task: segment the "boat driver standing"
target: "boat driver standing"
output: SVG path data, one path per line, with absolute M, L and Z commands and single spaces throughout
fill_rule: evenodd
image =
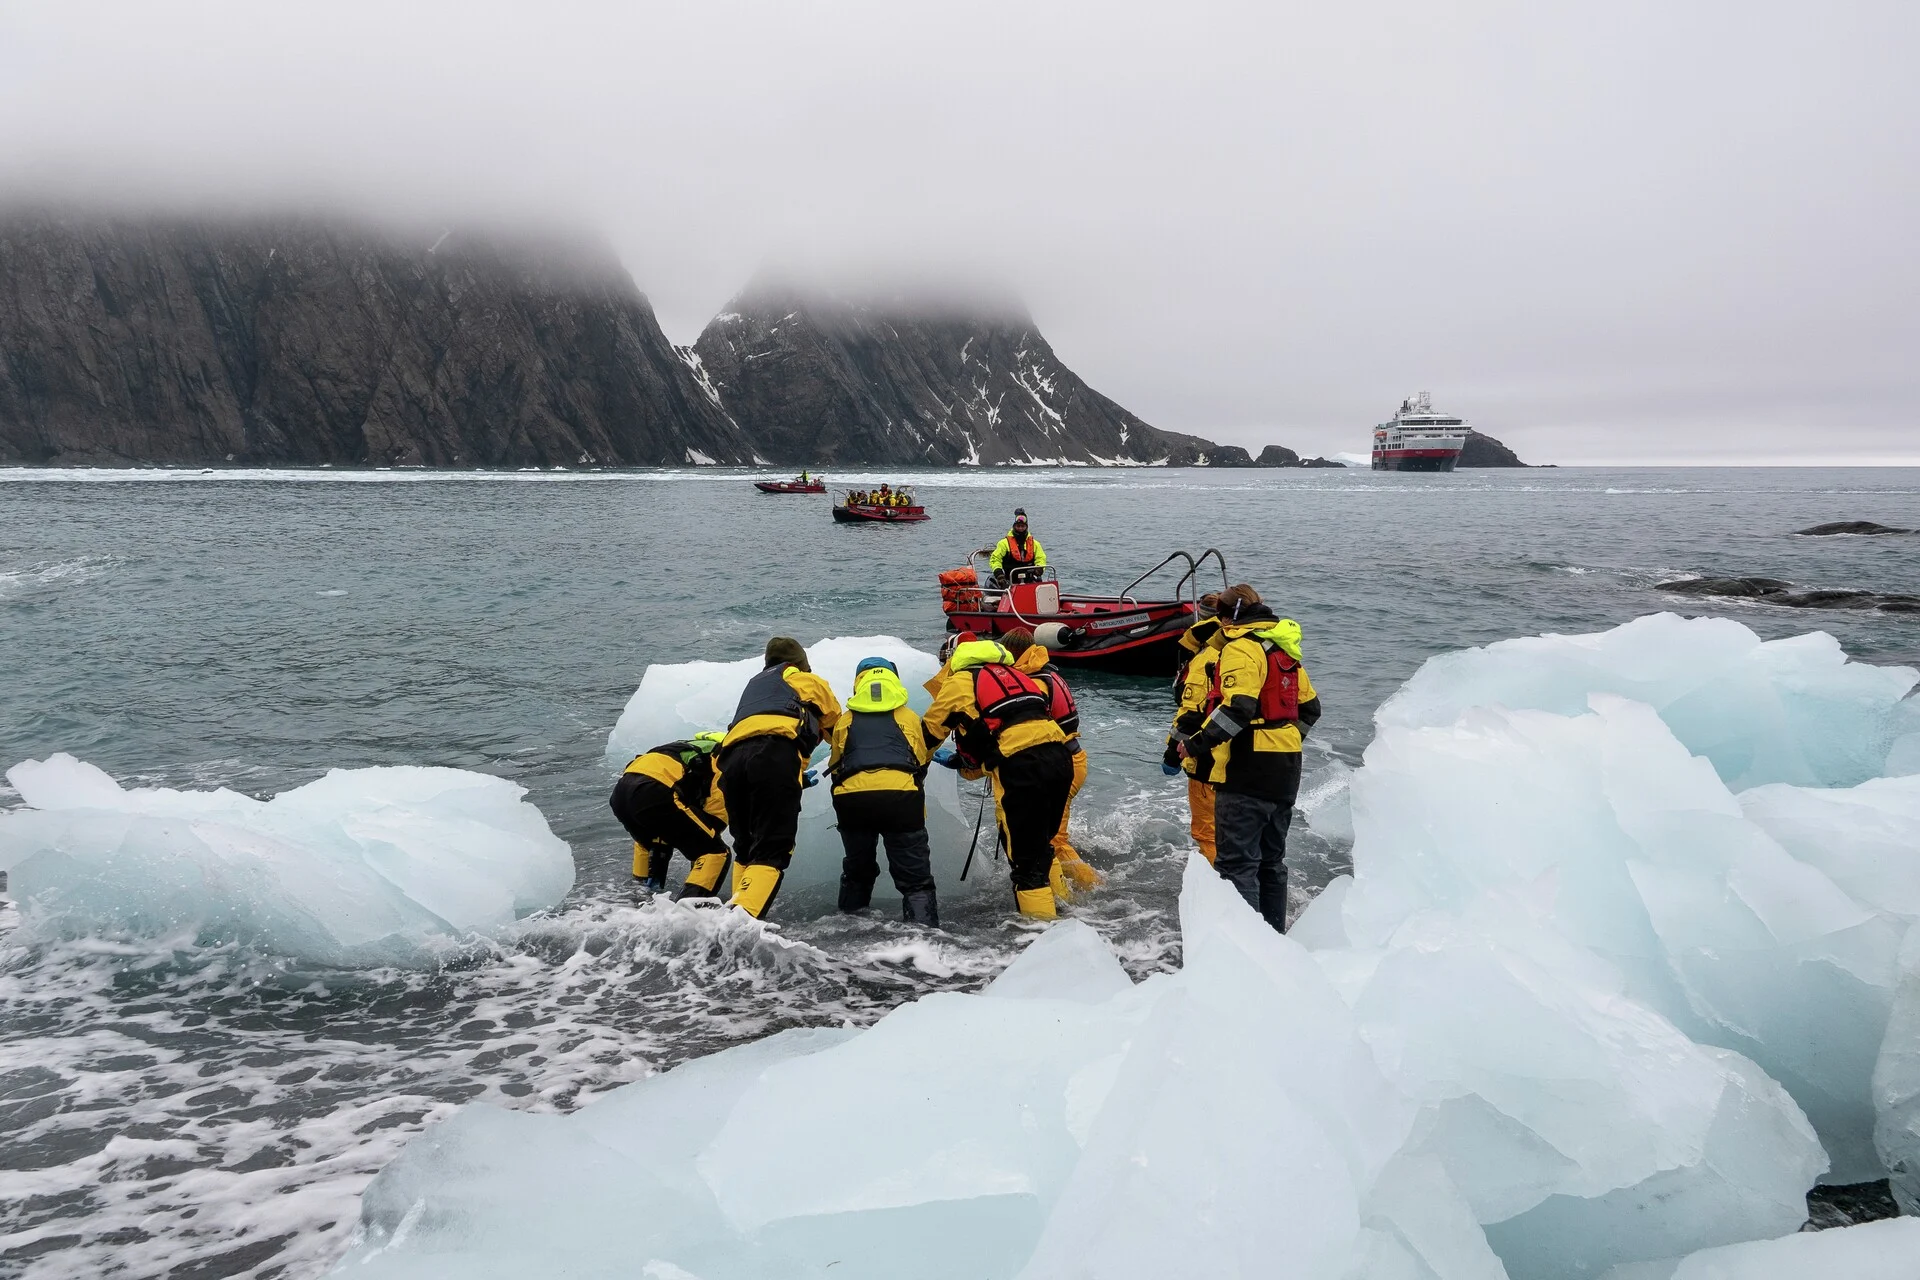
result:
M 1040 542 L 1029 535 L 1027 515 L 1023 508 L 1016 508 L 1010 532 L 992 549 L 990 563 L 994 585 L 1005 586 L 1013 570 L 1028 568 L 1044 568 L 1047 563 L 1045 551 Z

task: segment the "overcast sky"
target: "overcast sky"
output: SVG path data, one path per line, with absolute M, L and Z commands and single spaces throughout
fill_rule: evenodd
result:
M 763 263 L 895 270 L 996 279 L 1019 291 L 1059 353 L 1094 385 L 1155 424 L 1254 447 L 1276 440 L 1310 452 L 1365 449 L 1369 427 L 1418 388 L 1536 461 L 1920 461 L 1920 4 L 1716 2 L 1277 4 L 1004 3 L 376 4 L 0 3 L 0 192 L 92 191 L 134 199 L 308 201 L 455 217 L 470 213 L 590 224 L 611 238 L 676 341 L 686 342 Z

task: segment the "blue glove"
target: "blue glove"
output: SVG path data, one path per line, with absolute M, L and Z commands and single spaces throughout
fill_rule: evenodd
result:
M 1161 769 L 1164 775 L 1171 777 L 1179 776 L 1183 771 L 1179 765 L 1173 764 L 1169 764 L 1163 761 L 1161 764 Z
M 803 775 L 803 790 L 813 787 L 820 782 L 819 770 L 808 768 Z
M 956 750 L 952 745 L 948 744 L 941 747 L 931 758 L 931 763 L 950 769 L 956 769 L 960 767 L 958 762 Z

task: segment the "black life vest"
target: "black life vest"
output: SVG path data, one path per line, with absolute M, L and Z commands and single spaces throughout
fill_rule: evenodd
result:
M 1268 669 L 1260 691 L 1257 724 L 1292 723 L 1298 720 L 1298 694 L 1300 665 L 1282 650 L 1261 640 L 1267 659 Z M 1207 706 L 1209 713 L 1220 705 L 1223 699 L 1221 668 L 1224 663 L 1216 661 Z
M 807 709 L 797 693 L 783 677 L 789 663 L 765 669 L 751 678 L 744 689 L 729 727 L 734 727 L 750 717 L 761 715 L 781 715 L 803 720 L 807 717 Z
M 1079 722 L 1076 702 L 1066 682 L 1058 672 L 1048 667 L 1034 673 L 1034 678 L 1049 692 L 1049 706 L 1048 713 L 1060 726 L 1064 734 L 1070 738 L 1078 734 Z
M 1032 678 L 1012 667 L 996 663 L 975 667 L 975 699 L 983 726 L 996 737 L 1006 728 L 1014 724 L 1049 717 L 1051 695 Z
M 893 712 L 852 712 L 841 757 L 833 772 L 834 782 L 839 783 L 861 772 L 888 769 L 921 775 L 924 768 L 914 753 Z
M 1036 558 L 1033 539 L 1029 536 L 1025 538 L 1016 538 L 1011 531 L 1005 540 L 1007 551 L 1005 560 L 1008 564 L 1019 567 L 1029 566 L 1033 564 Z

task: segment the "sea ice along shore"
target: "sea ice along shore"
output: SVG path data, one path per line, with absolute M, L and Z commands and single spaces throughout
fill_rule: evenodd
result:
M 229 790 L 124 789 L 100 769 L 62 753 L 13 766 L 6 776 L 27 807 L 0 814 L 0 861 L 29 936 L 85 936 L 196 943 L 238 942 L 297 962 L 336 967 L 420 963 L 441 950 L 559 904 L 574 883 L 573 856 L 517 785 L 498 778 L 451 768 L 393 767 L 332 770 L 318 780 L 263 801 Z
M 415 1140 L 364 1194 L 361 1229 L 338 1274 L 364 1277 L 577 1275 L 683 1277 L 1295 1277 L 1567 1280 L 1804 1274 L 1828 1258 L 1851 1274 L 1892 1276 L 1914 1253 L 1906 1223 L 1846 1228 L 1801 1245 L 1795 1233 L 1813 1181 L 1891 1175 L 1910 1213 L 1920 1202 L 1920 1001 L 1913 907 L 1920 870 L 1920 731 L 1911 670 L 1851 664 L 1825 636 L 1763 643 L 1738 623 L 1661 615 L 1593 636 L 1531 638 L 1432 660 L 1377 716 L 1377 736 L 1341 798 L 1316 796 L 1315 822 L 1351 822 L 1355 871 L 1316 899 L 1288 938 L 1273 934 L 1195 857 L 1182 891 L 1183 968 L 1133 985 L 1093 931 L 1071 920 L 1043 934 L 984 992 L 932 994 L 866 1028 L 792 1030 L 624 1087 L 566 1117 L 471 1106 Z

